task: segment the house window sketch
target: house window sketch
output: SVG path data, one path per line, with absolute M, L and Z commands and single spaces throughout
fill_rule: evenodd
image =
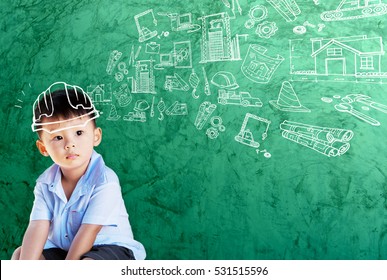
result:
M 289 46 L 290 48 L 290 73 L 292 76 L 292 80 L 303 81 L 323 81 L 356 82 L 385 83 L 387 78 L 387 72 L 383 70 L 383 63 L 386 58 L 383 44 L 382 37 L 374 37 L 370 38 L 366 35 L 354 36 L 335 38 L 311 38 L 310 40 L 298 39 L 290 40 Z
M 365 56 L 360 58 L 361 59 L 361 63 L 360 68 L 363 69 L 374 69 L 373 64 L 373 57 L 371 56 Z
M 327 51 L 327 56 L 342 56 L 342 48 L 328 48 Z

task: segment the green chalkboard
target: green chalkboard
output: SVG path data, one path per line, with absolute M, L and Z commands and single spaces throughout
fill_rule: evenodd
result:
M 0 1 L 0 119 L 0 218 L 0 259 L 8 259 L 21 241 L 29 219 L 36 179 L 52 162 L 41 156 L 35 146 L 37 136 L 31 131 L 32 105 L 37 96 L 55 82 L 61 81 L 82 87 L 92 98 L 101 115 L 97 122 L 103 129 L 103 142 L 97 149 L 107 164 L 118 174 L 135 236 L 146 247 L 148 259 L 387 259 L 387 148 L 387 68 L 386 39 L 387 1 L 215 0 L 147 1 L 44 1 Z

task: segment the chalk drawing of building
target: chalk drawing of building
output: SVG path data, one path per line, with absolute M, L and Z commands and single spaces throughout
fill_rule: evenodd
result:
M 94 103 L 108 103 L 112 101 L 112 95 L 111 86 L 110 84 L 104 85 L 106 84 L 100 84 L 98 85 L 89 85 L 87 88 L 87 92 L 91 99 Z
M 318 80 L 366 82 L 382 82 L 387 80 L 387 72 L 382 71 L 384 53 L 382 37 L 376 37 L 368 38 L 366 34 L 358 36 L 353 36 L 337 38 L 312 38 L 309 42 L 302 39 L 290 40 L 290 72 L 295 80 Z
M 156 93 L 155 88 L 155 77 L 153 69 L 154 69 L 153 64 L 154 61 L 152 59 L 148 60 L 137 60 L 134 66 L 135 70 L 135 75 L 134 79 L 133 77 L 127 78 L 132 80 L 132 93 L 152 93 L 152 94 Z
M 246 35 L 237 35 L 233 38 L 231 35 L 230 17 L 227 13 L 223 12 L 217 14 L 207 15 L 199 18 L 202 22 L 201 51 L 201 63 L 213 62 L 222 61 L 226 61 L 241 60 L 240 55 L 239 41 L 239 37 Z

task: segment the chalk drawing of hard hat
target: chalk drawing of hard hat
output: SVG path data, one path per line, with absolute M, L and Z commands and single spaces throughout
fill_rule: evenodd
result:
M 74 127 L 85 127 L 90 121 L 99 117 L 99 112 L 95 108 L 90 98 L 80 86 L 70 85 L 64 82 L 55 82 L 46 90 L 39 94 L 33 106 L 33 122 L 31 127 L 34 132 L 39 131 L 45 131 L 49 133 L 53 133 Z M 59 124 L 89 116 L 89 118 L 85 118 L 85 121 L 78 125 L 70 127 L 59 127 L 58 129 L 52 130 L 47 129 L 47 125 Z M 76 114 L 64 120 L 58 120 L 58 115 L 61 116 L 61 108 L 66 108 L 70 108 L 83 113 Z M 53 102 L 52 93 L 60 91 L 63 96 L 61 100 L 60 107 Z
M 216 73 L 211 80 L 211 83 L 220 88 L 224 89 L 233 90 L 238 88 L 239 87 L 233 74 L 229 72 L 225 71 L 220 71 Z

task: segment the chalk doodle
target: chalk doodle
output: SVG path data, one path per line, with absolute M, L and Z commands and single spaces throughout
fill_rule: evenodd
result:
M 207 121 L 210 117 L 217 107 L 216 105 L 208 101 L 204 101 L 200 106 L 194 123 L 195 127 L 199 130 L 203 129 L 203 128 Z
M 155 17 L 152 9 L 148 10 L 134 16 L 135 23 L 139 34 L 139 42 L 143 42 L 152 39 L 152 38 L 157 36 L 158 33 L 157 30 L 152 29 L 157 25 L 157 21 Z M 154 26 L 147 26 L 148 22 L 152 22 Z
M 261 117 L 248 113 L 245 116 L 245 117 L 240 130 L 238 134 L 233 138 L 240 143 L 249 146 L 253 148 L 257 148 L 261 145 L 260 141 L 264 141 L 267 137 L 268 131 L 271 121 Z
M 206 135 L 207 135 L 209 139 L 216 139 L 219 135 L 220 132 L 224 132 L 226 128 L 225 127 L 223 124 L 223 121 L 221 117 L 219 116 L 213 116 L 210 121 L 211 127 L 209 127 L 206 131 Z
M 254 28 L 255 24 L 262 21 L 266 19 L 268 15 L 268 12 L 266 7 L 262 5 L 257 5 L 253 7 L 252 7 L 249 12 L 248 14 L 250 19 L 245 22 L 245 27 L 248 29 Z
M 377 0 L 366 1 L 360 0 L 342 0 L 336 9 L 334 10 L 323 12 L 320 16 L 322 20 L 327 21 L 338 21 L 358 19 L 371 17 L 383 15 L 387 14 L 387 4 L 383 3 L 385 1 Z
M 191 42 L 189 41 L 183 41 L 181 42 L 175 42 L 174 45 L 174 50 L 175 62 L 174 64 L 175 68 L 192 68 L 192 57 Z
M 196 95 L 197 88 L 200 82 L 200 80 L 194 69 L 192 67 L 192 71 L 189 78 L 189 83 L 193 89 L 191 94 L 193 98 L 197 99 L 198 97 L 199 99 L 199 95 Z
M 308 41 L 301 39 L 296 39 L 290 40 L 290 72 L 292 79 L 300 81 L 322 81 L 326 80 L 340 82 L 356 82 L 383 83 L 387 78 L 387 72 L 382 71 L 383 63 L 382 59 L 385 54 L 381 37 L 372 37 L 370 38 L 366 35 L 354 36 L 336 38 L 313 38 Z
M 23 101 L 23 100 L 19 98 L 17 98 L 17 102 L 19 102 L 13 106 L 20 109 L 24 108 L 22 107 Z M 21 91 L 21 92 L 23 96 L 24 98 L 25 96 L 25 95 L 24 91 Z
M 282 137 L 314 150 L 329 157 L 333 157 L 340 156 L 347 152 L 350 147 L 349 141 L 353 138 L 354 134 L 353 131 L 344 129 L 315 126 L 306 124 L 289 121 L 286 120 L 280 124 L 280 128 L 282 131 Z
M 241 67 L 242 73 L 250 80 L 257 83 L 268 83 L 274 73 L 278 67 L 284 60 L 283 56 L 278 55 L 275 57 L 271 57 L 266 55 L 267 49 L 260 45 L 250 45 L 247 53 Z
M 298 97 L 293 88 L 293 87 L 289 81 L 284 81 L 282 84 L 277 100 L 271 100 L 268 102 L 272 105 L 277 109 L 282 110 L 280 111 L 299 112 L 311 112 L 310 110 L 301 104 Z
M 181 103 L 177 101 L 175 101 L 172 105 L 165 110 L 165 114 L 169 116 L 179 116 L 188 115 L 188 108 L 186 103 Z
M 98 104 L 111 103 L 112 101 L 112 95 L 111 84 L 101 84 L 97 85 L 89 85 L 87 88 L 87 93 L 90 97 L 92 101 L 94 104 Z
M 147 93 L 154 94 L 156 93 L 155 88 L 155 84 L 156 84 L 153 65 L 155 60 L 151 59 L 147 59 L 149 60 L 140 60 L 136 61 L 134 65 L 135 71 L 135 77 L 130 77 L 127 79 L 132 81 L 132 85 L 131 89 L 132 93 Z
M 262 107 L 262 103 L 260 99 L 251 97 L 250 93 L 243 91 L 239 92 L 235 90 L 240 87 L 239 86 L 233 74 L 227 71 L 220 71 L 215 74 L 211 80 L 211 83 L 218 87 L 218 103 L 225 105 L 231 104 L 236 105 L 240 105 L 246 107 Z
M 118 62 L 122 55 L 122 52 L 120 52 L 117 50 L 113 50 L 110 54 L 107 65 L 106 70 L 106 71 L 110 76 L 113 72 L 113 70 L 116 66 Z
M 238 34 L 233 38 L 231 34 L 230 17 L 228 14 L 223 12 L 223 13 L 208 15 L 199 18 L 202 22 L 201 51 L 201 59 L 200 63 L 216 62 L 223 61 L 232 61 L 241 60 L 240 54 L 239 37 L 244 37 L 245 39 L 247 35 L 240 35 Z
M 275 22 L 264 21 L 263 23 L 258 24 L 255 33 L 261 38 L 268 39 L 275 35 L 278 29 Z
M 150 54 L 159 54 L 160 52 L 160 44 L 159 44 L 155 42 L 149 42 L 151 43 L 147 43 L 146 46 L 145 53 Z
M 175 73 L 173 74 L 175 75 L 167 75 L 166 78 L 164 85 L 164 89 L 169 91 L 171 92 L 174 90 L 184 91 L 188 91 L 190 87 L 189 86 L 179 74 Z
M 120 119 L 121 117 L 118 113 L 116 107 L 117 106 L 111 105 L 111 110 L 110 108 L 109 117 L 108 115 L 107 120 L 112 121 L 116 121 Z
M 297 17 L 297 16 L 301 14 L 301 11 L 296 1 L 292 0 L 265 0 L 271 5 L 275 8 L 278 13 L 288 22 L 296 21 Z
M 183 31 L 187 31 L 187 33 L 190 33 L 195 32 L 200 30 L 201 26 L 198 24 L 194 24 L 192 21 L 192 14 L 190 13 L 185 13 L 181 14 L 175 13 L 157 13 L 158 15 L 165 16 L 169 17 L 171 26 L 171 30 L 175 32 Z
M 118 104 L 120 107 L 124 107 L 128 106 L 131 102 L 132 100 L 132 96 L 129 89 L 128 84 L 124 83 L 122 84 L 121 84 L 119 88 L 113 92 L 113 94 L 118 102 Z

